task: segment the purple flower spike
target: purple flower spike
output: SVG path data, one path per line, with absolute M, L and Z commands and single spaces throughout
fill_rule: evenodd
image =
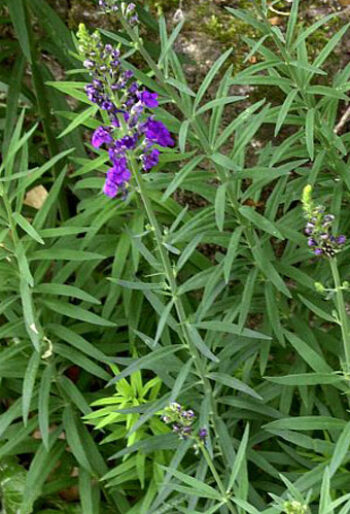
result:
M 101 126 L 97 128 L 93 134 L 92 139 L 92 144 L 95 148 L 99 148 L 100 147 L 104 144 L 109 144 L 113 142 L 113 139 L 110 132 L 110 129 L 102 126 Z
M 157 108 L 159 104 L 158 101 L 158 94 L 156 93 L 152 93 L 146 90 L 138 94 L 138 97 L 142 104 L 149 108 Z
M 160 151 L 157 146 L 164 147 L 173 146 L 174 142 L 166 126 L 161 122 L 154 119 L 150 110 L 158 108 L 158 93 L 152 92 L 145 88 L 139 81 L 135 80 L 133 71 L 123 69 L 123 64 L 120 59 L 120 50 L 109 44 L 104 44 L 98 32 L 94 32 L 90 37 L 86 33 L 86 29 L 81 29 L 78 34 L 80 44 L 79 50 L 83 58 L 85 67 L 89 70 L 92 82 L 85 87 L 87 97 L 103 111 L 103 119 L 107 118 L 106 126 L 101 126 L 92 134 L 92 145 L 96 148 L 100 148 L 104 144 L 109 155 L 111 166 L 107 173 L 104 193 L 110 197 L 126 194 L 131 175 L 128 165 L 129 159 L 134 157 L 141 161 L 143 170 L 148 171 L 159 164 Z M 120 7 L 130 23 L 137 20 L 135 3 L 125 3 L 118 0 L 99 0 L 99 5 L 109 12 L 116 12 Z M 118 91 L 117 99 L 114 95 L 113 91 Z

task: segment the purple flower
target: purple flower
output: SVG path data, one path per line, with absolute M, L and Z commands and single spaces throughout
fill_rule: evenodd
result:
M 132 12 L 136 9 L 136 7 L 135 3 L 131 3 L 129 4 L 128 5 L 126 11 L 127 15 L 128 14 Z
M 173 146 L 174 142 L 167 128 L 161 121 L 157 121 L 151 118 L 149 118 L 145 124 L 145 135 L 148 140 L 163 147 Z
M 186 438 L 192 434 L 192 427 L 190 426 L 186 426 L 182 428 L 181 433 L 182 437 L 186 439 Z
M 334 215 L 328 214 L 326 214 L 323 218 L 323 223 L 325 224 L 332 223 L 335 219 Z
M 317 248 L 314 250 L 314 254 L 318 256 L 322 255 L 323 253 L 323 252 L 322 248 Z
M 86 59 L 83 64 L 85 68 L 90 69 L 88 70 L 92 70 L 95 66 L 95 62 L 90 59 Z
M 115 108 L 114 107 L 113 103 L 109 100 L 104 100 L 101 105 L 102 110 L 111 111 Z
M 198 433 L 198 435 L 199 439 L 203 441 L 207 438 L 208 434 L 208 430 L 205 428 L 201 428 Z
M 308 239 L 308 244 L 310 247 L 317 246 L 317 243 L 315 239 L 311 238 Z
M 130 94 L 134 94 L 136 95 L 138 91 L 138 86 L 137 82 L 133 82 L 130 86 L 128 90 Z
M 124 76 L 125 80 L 129 80 L 134 76 L 134 72 L 131 70 L 127 70 L 124 72 Z
M 103 190 L 105 195 L 106 195 L 111 198 L 113 198 L 117 195 L 118 191 L 118 186 L 112 181 L 107 179 L 104 185 L 104 189 Z
M 157 108 L 159 104 L 158 101 L 158 94 L 156 93 L 152 93 L 146 90 L 141 92 L 137 95 L 142 104 L 149 108 Z
M 99 148 L 100 147 L 104 144 L 109 144 L 113 142 L 113 139 L 110 132 L 110 128 L 101 126 L 97 128 L 93 134 L 92 139 L 92 144 L 95 148 Z
M 158 149 L 154 148 L 153 148 L 149 154 L 144 154 L 142 159 L 143 161 L 143 170 L 148 171 L 157 165 L 158 165 L 159 161 L 159 157 L 160 153 Z
M 195 413 L 191 410 L 187 410 L 189 411 L 183 411 L 182 413 L 182 417 L 187 420 L 190 420 L 194 418 L 195 417 Z
M 345 235 L 341 235 L 337 237 L 336 241 L 338 245 L 342 245 L 345 244 L 346 240 L 346 236 Z

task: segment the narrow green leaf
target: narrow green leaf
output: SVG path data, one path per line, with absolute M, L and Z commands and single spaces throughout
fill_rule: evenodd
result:
M 215 99 L 210 101 L 199 109 L 198 110 L 195 114 L 195 116 L 200 115 L 209 110 L 222 106 L 237 102 L 246 99 L 246 97 L 242 96 L 229 96 L 231 97 L 217 98 Z
M 155 343 L 158 343 L 159 340 L 167 323 L 167 320 L 172 309 L 174 304 L 174 299 L 171 299 L 171 300 L 164 309 L 162 313 L 157 326 L 157 330 L 155 338 Z
M 305 362 L 317 373 L 332 373 L 333 371 L 331 367 L 327 364 L 323 356 L 322 356 L 314 350 L 297 336 L 291 332 L 285 331 L 285 334 L 287 338 L 292 345 Z
M 51 283 L 44 283 L 40 284 L 34 288 L 34 292 L 39 293 L 58 296 L 66 296 L 79 299 L 93 304 L 100 305 L 101 303 L 100 301 L 88 293 L 77 287 L 73 286 L 50 282 Z
M 231 237 L 228 248 L 227 253 L 224 259 L 224 276 L 226 284 L 228 284 L 233 263 L 237 254 L 239 242 L 243 231 L 243 227 L 236 228 Z
M 39 426 L 44 446 L 48 451 L 49 447 L 49 402 L 50 398 L 51 386 L 52 381 L 54 372 L 54 368 L 52 364 L 46 366 L 41 378 L 39 390 L 38 407 L 38 414 Z
M 285 418 L 273 421 L 263 426 L 267 430 L 281 429 L 284 430 L 295 430 L 300 431 L 307 430 L 343 430 L 346 424 L 346 421 L 342 419 L 334 418 L 327 416 L 301 416 L 297 417 Z
M 200 497 L 213 499 L 220 500 L 222 499 L 220 494 L 213 488 L 198 480 L 181 472 L 174 469 L 168 468 L 161 466 L 164 470 L 168 471 L 176 478 L 187 485 L 192 489 L 194 494 Z
M 291 10 L 287 26 L 286 39 L 287 45 L 289 48 L 292 44 L 294 38 L 295 28 L 297 23 L 298 17 L 298 12 L 300 0 L 294 0 L 292 4 Z
M 274 135 L 277 136 L 282 126 L 289 111 L 298 92 L 295 88 L 288 93 L 288 94 L 279 112 L 278 117 L 276 124 L 275 131 Z
M 342 27 L 339 31 L 337 31 L 324 47 L 315 59 L 312 66 L 320 67 L 325 62 L 327 58 L 333 51 L 336 46 L 347 32 L 349 28 L 350 24 L 348 23 Z
M 190 124 L 189 120 L 185 120 L 181 125 L 179 132 L 179 148 L 181 152 L 181 153 L 185 153 L 185 151 L 187 136 Z
M 197 234 L 193 239 L 184 249 L 181 253 L 181 254 L 177 263 L 177 271 L 180 271 L 181 269 L 191 256 L 202 239 L 202 234 Z
M 337 323 L 337 320 L 329 313 L 322 309 L 318 306 L 314 304 L 310 301 L 301 295 L 297 295 L 303 303 L 313 312 L 319 317 L 331 323 Z
M 224 228 L 225 214 L 226 194 L 227 188 L 227 184 L 221 184 L 218 188 L 216 193 L 215 200 L 215 217 L 217 226 L 221 232 L 222 232 Z
M 253 223 L 256 227 L 282 240 L 285 238 L 278 229 L 275 224 L 257 212 L 252 208 L 247 206 L 243 206 L 239 208 L 239 212 L 247 219 Z
M 73 121 L 56 137 L 61 138 L 65 136 L 81 125 L 83 125 L 85 121 L 95 116 L 98 110 L 98 107 L 94 105 L 88 108 L 75 116 L 73 120 Z
M 41 300 L 47 307 L 53 311 L 68 317 L 78 320 L 84 321 L 91 324 L 100 326 L 109 327 L 115 327 L 116 323 L 109 321 L 94 313 L 75 305 L 65 302 L 61 302 L 54 300 Z
M 71 403 L 75 405 L 85 416 L 91 413 L 92 411 L 84 396 L 83 395 L 71 380 L 64 376 L 59 377 L 59 384 L 62 389 L 69 399 Z
M 23 278 L 20 282 L 20 290 L 24 321 L 27 333 L 36 351 L 39 352 L 40 345 L 41 343 L 38 324 L 34 314 L 34 309 L 31 291 L 28 284 Z
M 319 20 L 309 27 L 301 32 L 297 39 L 295 40 L 293 45 L 292 46 L 292 50 L 294 50 L 298 48 L 300 44 L 304 41 L 314 32 L 320 27 L 325 24 L 336 16 L 337 16 L 337 13 L 333 13 L 327 16 L 324 16 Z
M 253 296 L 255 284 L 257 279 L 258 273 L 258 268 L 253 268 L 249 273 L 246 279 L 244 287 L 243 294 L 241 302 L 241 306 L 238 324 L 239 329 L 242 330 L 248 317 Z
M 220 69 L 232 52 L 232 49 L 229 49 L 220 56 L 214 63 L 202 82 L 195 99 L 195 107 L 197 107 L 205 94 L 205 93 L 217 74 Z
M 31 463 L 27 476 L 24 490 L 22 506 L 21 507 L 20 514 L 25 514 L 33 512 L 33 505 L 36 499 L 40 497 L 44 483 L 57 464 L 65 449 L 64 444 L 59 442 L 53 446 L 50 451 L 47 451 L 43 444 L 36 453 Z M 56 430 L 55 438 L 57 438 L 59 434 L 59 430 Z
M 314 159 L 314 136 L 315 114 L 315 110 L 313 109 L 309 109 L 306 116 L 305 132 L 306 138 L 306 144 L 309 155 L 311 160 L 313 161 Z
M 27 219 L 23 217 L 20 213 L 13 213 L 12 216 L 14 220 L 30 237 L 36 241 L 41 244 L 46 244 L 34 228 Z
M 7 4 L 15 31 L 21 46 L 21 48 L 29 63 L 33 62 L 31 53 L 30 40 L 27 27 L 27 21 L 26 16 L 25 7 L 22 0 L 7 0 Z
M 199 333 L 194 326 L 187 323 L 186 326 L 190 334 L 191 339 L 194 344 L 202 355 L 207 358 L 216 363 L 218 363 L 219 359 L 213 354 L 201 337 Z
M 350 422 L 348 422 L 345 427 L 336 444 L 331 460 L 329 469 L 330 471 L 330 477 L 332 477 L 341 465 L 347 454 L 349 450 L 350 444 Z
M 80 465 L 88 472 L 93 475 L 93 471 L 91 467 L 90 463 L 87 457 L 86 450 L 82 443 L 81 438 L 78 427 L 75 413 L 70 405 L 65 407 L 63 414 L 63 422 L 68 443 L 70 447 L 73 454 L 77 460 Z
M 76 365 L 84 369 L 89 373 L 95 376 L 99 377 L 105 381 L 110 379 L 110 375 L 100 366 L 96 364 L 82 353 L 70 347 L 60 343 L 54 343 L 53 351 L 64 358 Z
M 38 370 L 40 363 L 40 355 L 38 352 L 34 351 L 28 363 L 24 377 L 23 383 L 22 396 L 22 413 L 25 427 L 27 424 L 34 387 Z
M 277 377 L 263 377 L 267 380 L 271 382 L 287 386 L 296 386 L 313 385 L 330 384 L 334 384 L 342 381 L 342 377 L 338 375 L 329 373 L 307 373 L 303 374 L 293 374 L 285 376 Z
M 190 358 L 186 363 L 185 365 L 181 367 L 180 371 L 176 378 L 174 385 L 172 389 L 171 394 L 169 401 L 169 403 L 175 402 L 179 395 L 180 395 L 187 378 L 191 370 L 191 368 L 193 364 L 193 358 Z
M 327 87 L 329 86 L 316 85 L 318 86 L 311 86 L 307 88 L 305 92 L 308 94 L 319 95 L 337 99 L 341 99 L 346 101 L 350 100 L 348 96 L 347 96 L 337 88 Z
M 95 480 L 84 468 L 80 468 L 79 473 L 79 492 L 81 504 L 82 513 L 87 514 L 95 514 L 100 512 L 99 504 L 100 500 L 100 491 L 98 485 Z
M 203 159 L 203 156 L 196 156 L 190 161 L 178 172 L 170 183 L 163 195 L 162 200 L 164 202 L 169 198 L 174 191 L 178 188 L 188 175 L 190 173 L 196 168 Z
M 263 398 L 250 387 L 243 382 L 234 377 L 232 377 L 224 373 L 209 373 L 208 377 L 226 386 L 231 388 L 242 392 L 259 400 Z
M 247 448 L 249 437 L 249 425 L 247 424 L 237 453 L 232 468 L 228 484 L 228 490 L 231 490 L 233 486 L 235 481 L 237 478 L 242 466 L 245 457 L 247 453 Z
M 52 248 L 45 250 L 40 250 L 33 252 L 31 256 L 31 260 L 60 260 L 77 261 L 81 261 L 100 260 L 105 258 L 103 255 L 96 253 L 80 250 L 75 250 L 56 248 Z
M 219 321 L 208 321 L 206 322 L 199 323 L 195 325 L 197 328 L 202 329 L 210 330 L 216 332 L 220 332 L 234 334 L 239 335 L 250 338 L 270 340 L 271 337 L 261 333 L 254 331 L 250 329 L 243 329 L 241 332 L 238 325 L 227 322 Z
M 135 371 L 143 369 L 151 369 L 154 363 L 165 357 L 183 349 L 183 345 L 174 345 L 161 348 L 155 350 L 151 353 L 144 356 L 136 360 L 126 368 L 110 381 L 108 385 L 111 385 L 126 377 L 130 375 Z
M 180 92 L 184 93 L 189 96 L 194 97 L 196 96 L 194 92 L 186 85 L 181 82 L 180 81 L 170 77 L 168 77 L 167 82 L 174 87 L 180 91 Z

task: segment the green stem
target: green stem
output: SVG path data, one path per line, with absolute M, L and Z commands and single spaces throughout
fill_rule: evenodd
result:
M 201 444 L 201 450 L 204 457 L 211 471 L 224 500 L 225 500 L 227 505 L 229 509 L 232 514 L 236 514 L 236 509 L 228 498 L 227 493 L 219 475 L 218 474 L 211 458 L 207 450 L 204 446 L 205 445 Z
M 188 328 L 188 319 L 181 298 L 178 296 L 176 278 L 166 249 L 163 244 L 163 237 L 161 229 L 146 190 L 142 177 L 138 171 L 133 156 L 130 159 L 132 173 L 137 185 L 147 216 L 152 227 L 166 278 L 170 288 L 182 333 L 183 339 L 193 359 L 195 367 L 203 385 L 205 395 L 210 399 L 211 409 L 211 417 L 214 427 L 216 424 L 216 405 L 211 385 L 209 380 L 206 375 L 206 370 L 199 353 L 196 347 L 192 341 L 192 338 Z M 225 449 L 220 446 L 222 455 L 225 455 Z
M 348 317 L 346 310 L 342 287 L 340 276 L 338 268 L 336 256 L 329 259 L 331 269 L 335 286 L 336 296 L 336 301 L 339 319 L 341 324 L 341 330 L 342 334 L 345 357 L 346 365 L 346 373 L 350 373 L 350 337 Z

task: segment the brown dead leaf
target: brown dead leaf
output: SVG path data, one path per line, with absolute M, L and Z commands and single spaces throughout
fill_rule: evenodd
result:
M 350 6 L 350 0 L 338 0 L 340 5 L 343 6 Z
M 77 486 L 73 486 L 73 487 L 60 491 L 59 494 L 60 497 L 67 502 L 74 502 L 78 500 L 79 500 L 80 496 L 79 495 L 79 490 Z
M 25 197 L 24 204 L 32 207 L 38 210 L 42 207 L 48 195 L 48 192 L 44 186 L 40 185 L 35 187 L 28 192 Z
M 269 19 L 269 21 L 271 25 L 276 26 L 280 25 L 282 20 L 281 19 L 280 17 L 276 16 L 277 17 L 273 17 Z

